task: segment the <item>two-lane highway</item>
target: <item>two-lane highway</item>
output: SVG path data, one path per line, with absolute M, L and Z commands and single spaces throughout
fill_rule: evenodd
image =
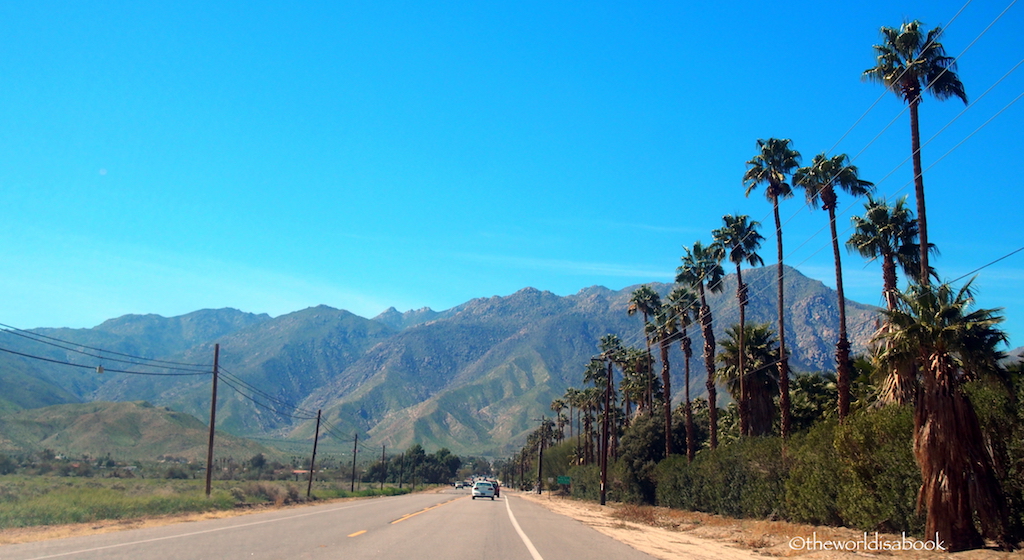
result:
M 146 560 L 153 559 L 353 559 L 401 558 L 517 560 L 596 559 L 648 560 L 652 558 L 597 532 L 576 521 L 557 514 L 505 490 L 499 499 L 470 499 L 469 491 L 452 488 L 440 493 L 425 493 L 294 508 L 229 518 L 0 547 L 0 560 L 40 560 L 49 558 Z

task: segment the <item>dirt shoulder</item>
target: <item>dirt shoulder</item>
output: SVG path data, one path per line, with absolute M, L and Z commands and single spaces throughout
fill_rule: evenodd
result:
M 544 494 L 515 493 L 554 511 L 573 518 L 636 549 L 662 560 L 745 560 L 761 557 L 799 557 L 803 559 L 851 560 L 860 557 L 904 558 L 918 560 L 949 559 L 950 553 L 919 550 L 898 550 L 909 547 L 934 547 L 927 542 L 906 540 L 900 535 L 866 533 L 844 528 L 804 525 L 780 521 L 758 520 L 740 520 L 693 512 L 686 512 L 655 507 L 612 504 L 602 507 L 597 504 Z M 1023 560 L 1024 553 L 983 549 L 957 553 L 951 556 L 959 560 Z

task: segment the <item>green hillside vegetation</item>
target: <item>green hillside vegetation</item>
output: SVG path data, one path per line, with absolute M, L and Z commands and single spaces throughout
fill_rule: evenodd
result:
M 70 457 L 110 457 L 118 462 L 155 461 L 162 456 L 171 456 L 195 462 L 206 460 L 209 426 L 187 414 L 176 412 L 144 402 L 93 402 L 87 403 L 58 405 L 17 411 L 0 415 L 0 452 L 26 454 L 47 450 Z M 216 438 L 216 457 L 248 458 L 261 453 L 269 457 L 280 456 L 280 451 L 218 431 Z

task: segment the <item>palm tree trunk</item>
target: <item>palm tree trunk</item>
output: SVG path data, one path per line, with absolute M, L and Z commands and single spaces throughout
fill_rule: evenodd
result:
M 646 377 L 647 385 L 644 400 L 644 404 L 648 410 L 652 410 L 653 400 L 653 361 L 652 357 L 650 337 L 647 333 L 648 319 L 647 314 L 643 313 L 645 329 L 644 327 L 645 335 L 647 368 Z
M 716 449 L 718 444 L 717 407 L 717 391 L 715 377 L 714 357 L 716 344 L 712 328 L 712 318 L 710 310 L 706 303 L 703 282 L 698 285 L 701 306 L 699 314 L 704 342 L 703 353 L 706 371 L 706 387 L 708 396 L 710 445 L 711 449 Z
M 662 369 L 661 373 L 663 386 L 664 404 L 665 442 L 665 458 L 669 457 L 672 451 L 671 408 L 671 400 L 670 379 L 669 350 L 670 340 L 664 336 L 660 342 L 660 354 L 662 362 Z
M 682 336 L 682 342 L 684 358 L 685 384 L 685 420 L 687 451 L 688 462 L 692 462 L 695 456 L 695 433 L 692 415 L 692 409 L 690 393 L 690 360 L 692 356 L 691 341 L 684 329 Z
M 920 277 L 917 281 L 924 286 L 930 284 L 928 253 L 929 244 L 928 240 L 925 195 L 923 180 L 923 174 L 920 153 L 921 149 L 920 142 L 918 111 L 920 100 L 920 93 L 910 101 L 910 116 L 912 152 L 917 216 L 920 246 Z
M 739 336 L 739 352 L 738 363 L 739 385 L 739 400 L 738 407 L 740 423 L 740 436 L 749 435 L 748 406 L 746 388 L 745 345 L 745 309 L 747 301 L 747 289 L 742 279 L 741 266 L 738 262 L 736 266 L 737 278 L 737 297 L 740 315 L 739 322 L 740 329 Z
M 976 514 L 987 537 L 999 540 L 1001 545 L 1007 542 L 1006 503 L 998 481 L 973 407 L 959 388 L 952 386 L 956 371 L 948 361 L 934 358 L 930 369 L 925 374 L 915 414 L 914 452 L 922 474 L 922 486 L 918 496 L 918 508 L 927 511 L 925 536 L 945 541 L 950 552 L 980 547 L 985 543 L 974 522 Z
M 897 269 L 893 254 L 884 254 L 882 261 L 883 283 L 883 295 L 887 305 L 887 309 L 890 313 L 896 310 L 897 300 Z
M 784 280 L 783 261 L 784 255 L 783 250 L 782 231 L 777 196 L 773 200 L 773 209 L 776 228 L 778 265 L 777 272 L 778 306 L 778 326 L 779 354 L 778 372 L 779 378 L 781 419 L 780 424 L 782 437 L 787 439 L 790 429 L 790 402 L 788 357 L 785 344 L 784 311 Z
M 849 413 L 852 366 L 850 359 L 850 344 L 848 338 L 844 289 L 843 284 L 840 252 L 836 228 L 835 207 L 834 200 L 828 206 L 831 233 L 835 267 L 839 314 L 839 334 L 836 352 L 837 368 L 838 412 L 839 422 L 843 422 Z

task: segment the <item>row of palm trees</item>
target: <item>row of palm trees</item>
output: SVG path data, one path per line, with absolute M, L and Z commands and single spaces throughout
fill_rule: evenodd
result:
M 897 28 L 881 28 L 883 42 L 874 46 L 876 65 L 863 72 L 862 79 L 883 84 L 909 105 L 917 218 L 913 217 L 903 198 L 891 203 L 872 197 L 873 184 L 863 179 L 845 154 L 817 154 L 808 166 L 800 167 L 800 155 L 787 139 L 757 140 L 757 152 L 748 162 L 742 181 L 748 196 L 761 186 L 773 209 L 777 256 L 777 347 L 774 356 L 779 395 L 781 437 L 791 433 L 790 374 L 785 336 L 784 252 L 779 204 L 801 189 L 809 205 L 827 210 L 834 258 L 840 326 L 836 346 L 837 414 L 841 422 L 849 414 L 852 370 L 836 215 L 839 193 L 867 198 L 864 215 L 853 219 L 854 231 L 846 245 L 868 259 L 879 259 L 882 265 L 885 326 L 875 336 L 876 360 L 890 400 L 915 404 L 914 450 L 924 478 L 918 503 L 927 510 L 926 534 L 945 540 L 954 550 L 976 546 L 982 541 L 974 517 L 993 536 L 1006 537 L 1006 510 L 976 416 L 963 390 L 964 383 L 983 375 L 1001 375 L 998 346 L 1007 340 L 996 324 L 1002 320 L 994 310 L 971 311 L 973 300 L 970 283 L 957 291 L 947 285 L 931 286 L 930 254 L 936 251 L 929 242 L 920 150 L 918 109 L 925 91 L 940 99 L 957 98 L 967 102 L 953 59 L 947 56 L 941 43 L 941 27 L 925 32 L 921 23 L 913 20 Z M 687 427 L 687 455 L 692 459 L 694 453 L 688 366 L 693 350 L 687 330 L 694 322 L 700 324 L 707 380 L 711 448 L 718 446 L 715 371 L 716 344 L 706 294 L 721 291 L 725 257 L 735 266 L 740 324 L 728 331 L 733 343 L 719 360 L 724 364 L 720 374 L 738 393 L 740 432 L 743 436 L 763 434 L 763 402 L 750 403 L 750 371 L 770 367 L 761 351 L 758 363 L 752 363 L 746 338 L 755 336 L 762 350 L 772 334 L 766 325 L 747 329 L 745 311 L 750 296 L 742 277 L 742 263 L 761 267 L 759 224 L 742 215 L 724 216 L 722 227 L 714 231 L 712 244 L 695 243 L 685 249 L 676 277 L 679 286 L 664 301 L 647 285 L 633 292 L 626 311 L 643 316 L 646 351 L 622 348 L 621 341 L 605 338 L 589 381 L 606 381 L 614 363 L 624 371 L 623 396 L 637 405 L 637 413 L 653 410 L 656 396 L 664 403 L 666 457 L 671 451 L 671 390 L 667 348 L 680 341 L 686 366 L 684 407 Z M 652 344 L 658 344 L 663 369 L 660 382 L 653 374 Z M 596 391 L 575 406 L 593 412 L 601 407 Z M 904 293 L 897 289 L 897 267 L 902 267 L 912 286 Z

